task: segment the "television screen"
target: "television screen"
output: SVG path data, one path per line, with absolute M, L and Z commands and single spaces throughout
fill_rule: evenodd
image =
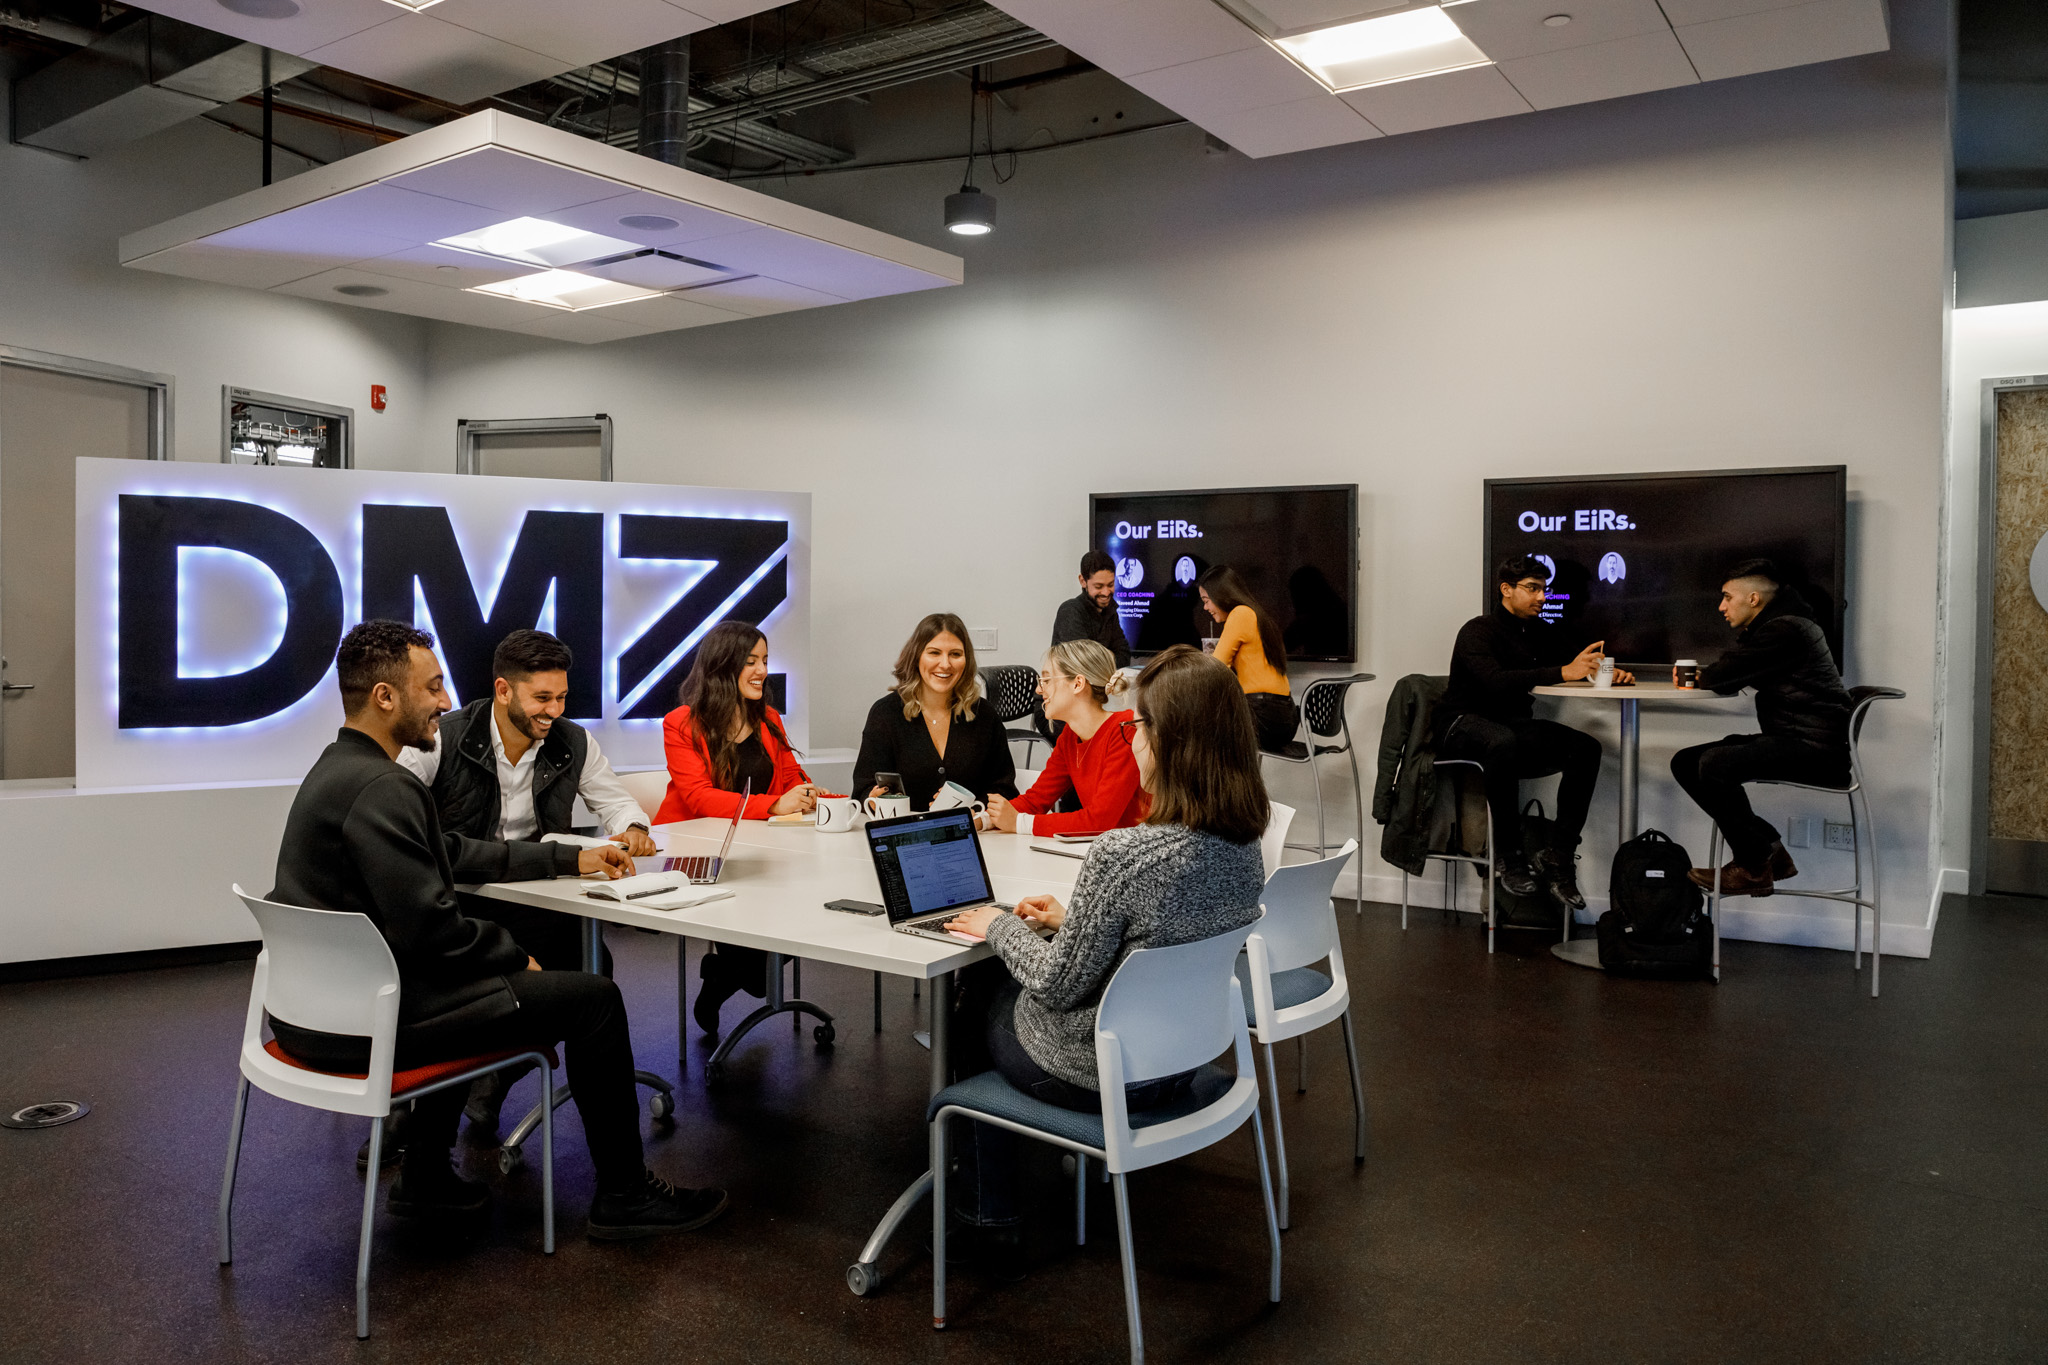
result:
M 1772 559 L 1808 601 L 1839 662 L 1841 656 L 1845 562 L 1846 468 L 1822 467 L 1671 474 L 1487 480 L 1485 487 L 1485 550 L 1483 598 L 1488 607 L 1499 600 L 1492 567 L 1510 555 L 1528 552 L 1552 566 L 1551 597 L 1542 614 L 1569 627 L 1574 642 L 1606 641 L 1606 651 L 1626 665 L 1666 665 L 1677 658 L 1714 659 L 1734 642 L 1717 609 L 1723 576 L 1732 565 L 1754 556 Z
M 1232 565 L 1279 626 L 1291 660 L 1348 662 L 1354 658 L 1357 567 L 1357 485 L 1103 494 L 1091 495 L 1091 544 L 1106 551 L 1117 563 L 1116 602 L 1121 623 L 1135 653 L 1146 656 L 1176 643 L 1196 644 L 1219 629 L 1201 609 L 1194 580 L 1213 565 Z

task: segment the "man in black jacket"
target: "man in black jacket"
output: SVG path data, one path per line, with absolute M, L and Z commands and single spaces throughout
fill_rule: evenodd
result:
M 1560 723 L 1533 718 L 1531 688 L 1587 678 L 1597 670 L 1604 642 L 1593 642 L 1575 653 L 1539 615 L 1548 597 L 1549 568 L 1541 560 L 1523 554 L 1503 561 L 1494 574 L 1501 600 L 1493 610 L 1466 623 L 1456 637 L 1448 689 L 1437 709 L 1437 756 L 1446 759 L 1474 759 L 1483 763 L 1501 886 L 1519 898 L 1547 891 L 1565 910 L 1577 911 L 1586 904 L 1576 882 L 1576 851 L 1598 777 L 1602 747 L 1596 738 Z M 1519 797 L 1520 779 L 1561 774 L 1552 846 L 1538 851 L 1532 860 L 1524 846 Z M 1634 682 L 1625 670 L 1615 670 L 1616 683 Z
M 1101 549 L 1091 549 L 1082 556 L 1079 567 L 1080 594 L 1062 603 L 1056 615 L 1051 641 L 1054 646 L 1076 640 L 1089 640 L 1102 644 L 1109 649 L 1119 669 L 1131 663 L 1131 647 L 1122 627 L 1114 599 L 1116 581 L 1115 562 Z
M 701 1227 L 724 1211 L 724 1191 L 679 1189 L 646 1170 L 642 1155 L 630 1036 L 620 992 L 608 978 L 580 972 L 543 971 L 500 925 L 460 913 L 454 883 L 582 873 L 606 876 L 632 868 L 623 850 L 445 838 L 428 789 L 394 760 L 404 747 L 432 748 L 448 699 L 430 636 L 402 623 L 371 620 L 344 637 L 335 659 L 347 722 L 304 779 L 287 818 L 273 901 L 367 915 L 384 935 L 400 971 L 400 998 L 396 1064 L 401 1068 L 493 1051 L 568 1043 L 569 1076 L 599 1182 L 587 1229 L 594 1239 L 623 1239 Z M 447 1159 L 465 1092 L 458 1088 L 436 1092 L 414 1103 L 407 1154 L 388 1204 L 397 1217 L 473 1212 L 487 1203 L 488 1189 L 456 1177 Z M 271 1028 L 281 1048 L 313 1067 L 360 1072 L 367 1063 L 368 1039 L 312 1031 L 273 1016 Z
M 1754 689 L 1760 734 L 1729 736 L 1719 742 L 1681 750 L 1672 757 L 1673 777 L 1719 826 L 1728 843 L 1731 861 L 1721 872 L 1724 894 L 1770 895 L 1776 882 L 1798 874 L 1773 825 L 1754 814 L 1742 784 L 1768 778 L 1835 786 L 1846 785 L 1849 778 L 1848 722 L 1852 705 L 1823 632 L 1804 601 L 1769 560 L 1755 559 L 1736 565 L 1721 589 L 1720 614 L 1738 633 L 1737 645 L 1700 672 L 1699 686 L 1730 696 L 1745 687 Z M 1713 870 L 1696 868 L 1689 874 L 1698 885 L 1712 889 Z

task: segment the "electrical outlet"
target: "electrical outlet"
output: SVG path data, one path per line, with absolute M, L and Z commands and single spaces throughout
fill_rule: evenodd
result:
M 1853 826 L 1848 823 L 1829 821 L 1825 825 L 1825 834 L 1824 845 L 1826 849 L 1838 851 L 1852 851 L 1854 847 Z
M 1789 848 L 1813 848 L 1820 820 L 1813 816 L 1797 816 L 1788 818 L 1785 844 Z
M 998 630 L 994 628 L 970 628 L 971 642 L 975 649 L 994 652 L 998 649 Z

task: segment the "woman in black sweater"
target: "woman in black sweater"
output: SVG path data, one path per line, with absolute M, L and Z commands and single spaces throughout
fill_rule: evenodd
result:
M 853 776 L 853 791 L 860 796 L 876 794 L 875 779 L 880 771 L 900 774 L 914 810 L 925 810 L 944 783 L 955 782 L 983 801 L 992 793 L 1015 797 L 1015 770 L 1002 724 L 981 695 L 974 653 L 965 624 L 952 613 L 937 613 L 920 620 L 893 667 L 896 686 L 874 704 L 867 719 Z

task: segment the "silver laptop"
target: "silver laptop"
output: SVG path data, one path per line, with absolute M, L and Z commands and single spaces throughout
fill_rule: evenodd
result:
M 683 874 L 690 885 L 712 885 L 717 883 L 751 795 L 751 779 L 744 786 L 737 811 L 727 830 L 719 853 L 715 855 L 698 855 L 666 858 L 660 867 L 663 872 Z
M 943 924 L 960 913 L 989 905 L 1007 911 L 1014 907 L 995 901 L 970 810 L 952 808 L 869 822 L 864 829 L 891 927 L 896 931 L 959 944 L 963 937 L 944 931 Z

